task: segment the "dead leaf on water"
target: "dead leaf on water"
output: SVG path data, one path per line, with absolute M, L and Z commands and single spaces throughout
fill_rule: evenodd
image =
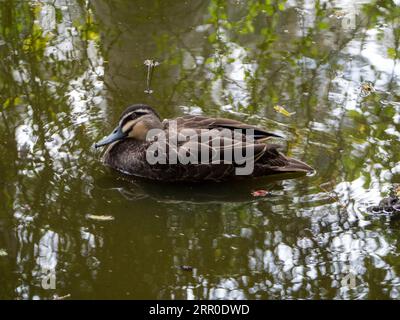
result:
M 361 95 L 364 97 L 368 96 L 373 92 L 376 90 L 371 82 L 363 82 L 361 85 Z
M 1 249 L 0 250 L 0 256 L 6 256 L 9 254 L 5 251 L 7 250 Z
M 93 215 L 89 214 L 85 216 L 87 217 L 85 218 L 98 221 L 113 221 L 115 218 L 113 216 L 107 215 Z
M 274 105 L 274 110 L 279 113 L 283 114 L 285 116 L 289 117 L 295 114 L 297 112 L 288 112 L 283 106 L 277 105 L 275 107 Z
M 257 191 L 253 191 L 252 194 L 251 192 L 252 196 L 257 197 L 264 197 L 270 194 L 267 190 L 255 190 Z
M 193 267 L 189 265 L 181 265 L 180 268 L 181 270 L 186 271 L 192 271 L 193 269 Z
M 344 10 L 337 10 L 332 13 L 334 14 L 332 14 L 328 17 L 333 17 L 337 19 L 340 19 L 346 16 L 347 14 L 348 13 Z
M 157 61 L 151 59 L 147 59 L 144 61 L 144 65 L 151 67 L 155 67 L 159 65 L 160 63 Z

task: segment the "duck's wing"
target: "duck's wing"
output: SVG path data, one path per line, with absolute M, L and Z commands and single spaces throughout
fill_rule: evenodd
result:
M 182 128 L 205 129 L 219 129 L 240 130 L 244 130 L 248 129 L 253 130 L 253 135 L 254 139 L 258 140 L 265 139 L 271 137 L 276 137 L 283 138 L 280 135 L 273 133 L 267 131 L 263 129 L 256 126 L 250 125 L 236 120 L 224 118 L 213 118 L 195 115 L 187 115 L 175 119 L 178 130 Z
M 174 132 L 170 131 L 169 134 L 177 134 L 173 137 L 167 134 L 166 145 L 168 155 L 178 156 L 188 159 L 198 159 L 199 163 L 216 164 L 221 163 L 233 165 L 243 164 L 243 162 L 251 160 L 255 162 L 264 154 L 267 145 L 260 143 L 253 139 L 250 139 L 242 134 L 227 135 L 224 131 L 216 129 L 204 129 L 182 128 Z

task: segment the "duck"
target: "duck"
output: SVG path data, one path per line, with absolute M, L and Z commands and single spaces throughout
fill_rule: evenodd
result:
M 106 147 L 101 160 L 105 165 L 124 174 L 154 180 L 169 182 L 193 182 L 212 181 L 217 182 L 274 175 L 281 173 L 299 173 L 306 174 L 314 172 L 313 168 L 304 162 L 287 156 L 280 152 L 280 145 L 267 142 L 272 138 L 283 138 L 279 135 L 265 130 L 259 127 L 244 123 L 240 121 L 226 118 L 217 118 L 200 115 L 186 115 L 171 119 L 162 120 L 154 108 L 145 104 L 136 104 L 130 106 L 123 111 L 116 127 L 111 134 L 94 144 L 94 148 Z

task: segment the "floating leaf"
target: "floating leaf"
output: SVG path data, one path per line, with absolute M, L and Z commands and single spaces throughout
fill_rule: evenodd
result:
M 188 265 L 181 265 L 180 268 L 181 270 L 186 271 L 192 271 L 193 269 L 193 267 Z
M 274 110 L 278 112 L 279 113 L 283 114 L 285 116 L 289 117 L 295 114 L 295 112 L 288 112 L 283 106 L 277 105 L 275 107 L 274 105 Z
M 336 19 L 340 19 L 346 16 L 347 14 L 348 13 L 344 10 L 338 10 L 334 11 L 332 15 L 328 16 L 331 17 L 335 17 Z
M 88 219 L 99 221 L 111 221 L 115 219 L 113 216 L 107 215 L 93 215 L 89 214 L 85 217 Z
M 159 65 L 160 63 L 157 61 L 149 59 L 148 59 L 144 61 L 144 65 L 151 67 L 155 67 Z
M 2 256 L 6 256 L 9 254 L 5 251 L 7 250 L 1 249 L 0 250 L 0 257 Z
M 361 85 L 361 95 L 364 97 L 368 96 L 373 92 L 375 91 L 373 84 L 370 82 L 363 82 Z
M 264 197 L 270 194 L 267 190 L 255 190 L 257 191 L 253 191 L 252 194 L 251 192 L 252 196 L 257 197 Z
M 88 30 L 86 36 L 87 39 L 90 40 L 97 41 L 101 38 L 100 37 L 99 33 L 92 30 Z

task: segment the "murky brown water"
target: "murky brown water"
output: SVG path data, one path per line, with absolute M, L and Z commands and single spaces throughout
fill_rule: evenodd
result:
M 393 183 L 400 182 L 400 120 L 399 1 L 379 1 L 379 5 L 365 1 L 322 1 L 318 5 L 312 1 L 196 1 L 99 0 L 83 1 L 34 1 L 0 0 L 0 299 L 46 299 L 66 295 L 71 298 L 241 299 L 320 298 L 398 299 L 400 295 L 400 225 L 393 217 L 369 215 L 365 207 L 379 202 Z M 317 169 L 315 176 L 278 181 L 263 179 L 247 184 L 216 184 L 181 186 L 129 180 L 103 167 L 92 144 L 111 130 L 126 105 L 140 102 L 153 105 L 164 118 L 186 113 L 224 116 L 247 121 L 285 135 L 287 153 L 308 163 Z M 147 94 L 145 59 L 159 61 L 150 83 L 153 94 Z M 267 189 L 271 195 L 255 199 L 250 192 L 257 189 Z M 87 215 L 106 215 L 114 217 L 114 221 L 93 221 Z M 275 111 L 277 104 L 296 114 L 289 117 Z M 55 278 L 43 283 L 53 270 Z

